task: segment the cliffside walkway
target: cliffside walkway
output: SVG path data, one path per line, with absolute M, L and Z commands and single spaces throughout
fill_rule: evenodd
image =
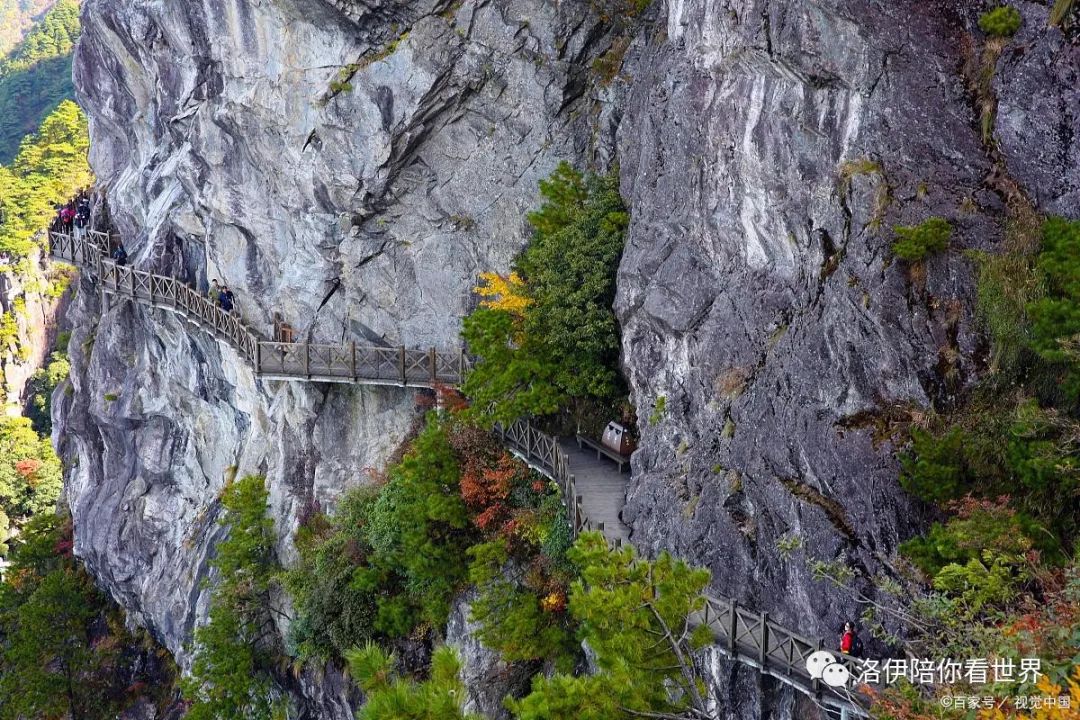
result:
M 392 348 L 264 341 L 234 313 L 228 313 L 179 280 L 119 265 L 108 258 L 108 235 L 90 230 L 80 236 L 51 232 L 51 256 L 93 273 L 105 294 L 129 298 L 144 305 L 173 311 L 229 345 L 254 368 L 258 377 L 268 379 L 429 387 L 460 384 L 468 365 L 463 352 L 450 353 Z M 567 508 L 567 519 L 574 536 L 589 530 L 601 531 L 614 547 L 620 548 L 629 542 L 629 530 L 621 518 L 629 478 L 589 449 L 580 449 L 574 440 L 556 439 L 523 420 L 496 430 L 505 446 L 521 460 L 559 485 Z M 821 640 L 804 637 L 776 623 L 765 613 L 756 613 L 731 600 L 707 596 L 705 606 L 695 621 L 709 627 L 719 649 L 738 662 L 754 667 L 812 697 L 834 716 L 867 716 L 867 699 L 842 688 L 833 688 L 811 678 L 804 665 L 807 657 L 824 646 Z M 860 661 L 833 651 L 833 655 L 856 676 Z
M 142 304 L 175 312 L 230 346 L 254 368 L 257 377 L 270 380 L 295 380 L 317 382 L 428 387 L 460 384 L 468 364 L 464 351 L 440 352 L 435 349 L 422 350 L 399 347 L 360 346 L 354 343 L 340 345 L 267 341 L 246 325 L 236 312 L 225 312 L 203 294 L 174 278 L 119 265 L 109 258 L 109 240 L 107 234 L 92 230 L 80 235 L 50 232 L 50 253 L 53 258 L 70 263 L 92 273 L 100 284 L 103 294 L 129 298 Z
M 709 627 L 719 649 L 740 663 L 751 666 L 812 697 L 834 717 L 868 717 L 869 698 L 842 688 L 834 688 L 812 678 L 806 668 L 806 659 L 813 653 L 825 647 L 821 640 L 800 635 L 773 621 L 767 613 L 754 612 L 731 599 L 706 596 L 705 607 L 694 620 Z M 603 533 L 613 547 L 619 548 L 628 543 L 629 532 L 620 515 L 625 499 L 627 481 L 613 463 L 598 460 L 592 451 L 579 449 L 575 442 L 557 439 L 542 432 L 523 419 L 509 426 L 497 426 L 496 431 L 505 446 L 518 458 L 559 485 L 567 508 L 567 520 L 575 537 L 581 532 L 596 531 Z M 830 646 L 829 651 L 856 677 L 860 674 L 861 660 L 837 652 Z

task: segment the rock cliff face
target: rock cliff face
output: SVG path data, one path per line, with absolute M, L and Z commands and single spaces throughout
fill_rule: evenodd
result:
M 58 315 L 62 312 L 63 301 L 47 292 L 50 280 L 63 282 L 57 271 L 46 266 L 35 252 L 18 271 L 0 266 L 0 313 L 9 315 L 15 321 L 17 340 L 8 347 L 0 348 L 0 387 L 2 387 L 4 412 L 20 414 L 25 405 L 26 385 L 36 370 L 44 364 L 56 339 Z
M 1001 235 L 1002 199 L 984 182 L 991 171 L 1011 173 L 1047 211 L 1075 212 L 1078 191 L 1076 45 L 1045 25 L 1046 6 L 1020 1 L 1026 26 L 997 64 L 996 152 L 981 138 L 979 106 L 962 73 L 978 52 L 977 7 L 960 0 L 791 0 L 660 0 L 624 29 L 613 29 L 609 16 L 625 6 L 545 0 L 413 1 L 217 0 L 165 3 L 86 0 L 75 82 L 91 120 L 92 162 L 135 264 L 204 284 L 217 277 L 234 289 L 242 316 L 266 335 L 277 313 L 307 339 L 453 348 L 475 273 L 505 266 L 526 240 L 523 213 L 535 203 L 537 183 L 562 159 L 602 168 L 616 158 L 633 221 L 619 276 L 617 310 L 624 329 L 625 364 L 643 427 L 625 519 L 647 553 L 666 547 L 713 569 L 715 591 L 741 599 L 806 632 L 831 637 L 854 604 L 811 578 L 809 560 L 843 559 L 867 575 L 890 571 L 887 556 L 916 528 L 921 513 L 899 489 L 892 436 L 932 407 L 949 405 L 985 362 L 973 319 L 973 269 L 962 249 L 992 249 Z M 228 474 L 266 473 L 285 561 L 299 512 L 316 500 L 325 508 L 390 454 L 410 425 L 415 398 L 410 391 L 259 382 L 232 352 L 165 313 L 118 303 L 106 309 L 85 281 L 72 314 L 73 394 L 57 401 L 57 438 L 69 462 L 68 497 L 75 519 L 76 551 L 114 596 L 180 657 L 207 600 L 200 586 L 216 536 L 217 496 Z M 810 717 L 810 707 L 718 658 L 707 657 L 722 717 Z M 891 226 L 947 217 L 955 227 L 952 250 L 915 269 L 890 258 Z M 315 714 L 348 717 L 346 694 L 332 678 L 302 682 Z M 451 631 L 473 661 L 470 678 L 485 678 L 485 662 L 460 612 Z M 1035 153 L 1029 146 L 1042 127 L 1054 139 Z M 592 67 L 615 66 L 622 69 L 608 85 Z
M 183 277 L 202 288 L 214 277 L 231 286 L 244 320 L 269 337 L 275 313 L 312 341 L 456 348 L 459 324 L 478 271 L 504 268 L 526 240 L 524 214 L 535 202 L 537 183 L 565 158 L 577 163 L 608 157 L 614 136 L 596 128 L 606 104 L 587 93 L 582 70 L 606 35 L 597 15 L 587 7 L 534 0 L 494 3 L 324 3 L 319 0 L 208 0 L 204 2 L 156 3 L 87 0 L 75 74 L 80 99 L 91 118 L 92 162 L 113 220 L 137 266 Z M 348 486 L 366 481 L 365 468 L 380 468 L 414 421 L 414 390 L 260 382 L 231 350 L 167 313 L 115 301 L 107 308 L 85 280 L 70 316 L 77 328 L 71 342 L 74 394 L 58 395 L 57 439 L 69 465 L 67 496 L 75 519 L 76 550 L 107 589 L 187 665 L 190 636 L 208 601 L 202 582 L 217 538 L 218 496 L 228 475 L 258 473 L 268 477 L 282 560 L 289 562 L 297 516 L 314 502 L 328 510 Z M 317 716 L 351 717 L 333 678 L 301 682 Z
M 626 512 L 639 545 L 697 558 L 714 570 L 714 587 L 809 633 L 831 638 L 856 607 L 851 599 L 811 579 L 809 561 L 841 559 L 867 577 L 891 571 L 886 557 L 916 529 L 921 514 L 899 488 L 891 434 L 948 403 L 979 374 L 986 357 L 973 321 L 974 269 L 963 249 L 991 250 L 1001 237 L 1003 202 L 986 179 L 1010 173 L 1043 211 L 1076 214 L 1076 49 L 1059 30 L 1046 28 L 1046 6 L 1020 2 L 1026 26 L 999 59 L 993 88 L 999 104 L 994 129 L 1003 157 L 980 136 L 980 99 L 970 92 L 963 68 L 981 60 L 977 4 L 940 2 L 871 3 L 863 2 L 668 2 L 665 25 L 639 38 L 627 64 L 637 70 L 618 137 L 624 193 L 632 208 L 632 228 L 619 276 L 618 312 L 623 325 L 626 363 L 639 413 L 644 436 Z M 946 217 L 955 227 L 951 249 L 917 269 L 891 259 L 892 225 L 918 223 L 931 216 Z

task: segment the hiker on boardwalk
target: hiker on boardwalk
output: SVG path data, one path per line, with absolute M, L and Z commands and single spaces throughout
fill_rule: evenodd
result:
M 64 206 L 60 213 L 61 222 L 63 231 L 70 233 L 73 228 L 73 223 L 75 216 L 75 211 L 72 205 L 70 204 Z
M 218 305 L 227 313 L 232 311 L 234 303 L 234 296 L 231 290 L 226 286 L 222 286 L 221 293 L 220 291 Z
M 219 304 L 219 299 L 221 292 L 221 288 L 217 279 L 213 279 L 208 292 L 208 298 L 212 304 L 217 305 Z
M 89 201 L 84 198 L 79 200 L 76 212 L 76 219 L 79 228 L 85 228 L 90 224 L 91 216 L 91 210 Z
M 116 265 L 122 267 L 126 265 L 128 259 L 128 255 L 123 244 L 122 243 L 117 246 L 112 255 L 113 260 L 115 261 Z
M 854 657 L 862 657 L 864 650 L 862 642 L 856 633 L 854 624 L 850 622 L 846 622 L 840 644 L 840 651 Z

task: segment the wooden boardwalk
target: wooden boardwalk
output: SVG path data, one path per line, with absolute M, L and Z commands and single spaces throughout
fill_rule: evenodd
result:
M 577 488 L 585 514 L 600 527 L 610 540 L 621 544 L 629 542 L 629 529 L 622 520 L 621 515 L 625 503 L 629 474 L 619 472 L 617 465 L 607 458 L 597 458 L 596 452 L 586 448 L 581 450 L 573 439 L 561 439 L 558 444 L 569 460 L 569 470 L 577 479 Z
M 234 349 L 262 379 L 411 386 L 459 385 L 469 367 L 463 351 L 412 350 L 403 348 L 270 342 L 262 339 L 235 314 L 224 311 L 201 294 L 177 280 L 116 264 L 108 258 L 109 240 L 106 234 L 90 231 L 79 236 L 51 232 L 51 256 L 92 272 L 104 293 L 175 312 Z M 587 448 L 581 450 L 574 439 L 553 439 L 524 420 L 507 427 L 497 426 L 495 430 L 509 451 L 559 485 L 567 509 L 567 521 L 575 535 L 588 530 L 600 530 L 615 548 L 630 542 L 630 531 L 621 519 L 629 478 L 612 462 Z M 831 713 L 866 717 L 866 699 L 843 688 L 831 688 L 810 677 L 805 667 L 805 658 L 822 647 L 822 641 L 801 636 L 771 620 L 766 613 L 757 613 L 731 600 L 707 596 L 705 608 L 695 620 L 708 626 L 719 649 L 741 663 L 754 667 L 810 696 Z M 858 659 L 833 653 L 853 673 L 861 665 Z
M 567 510 L 567 520 L 575 535 L 585 531 L 601 531 L 613 547 L 618 548 L 630 543 L 629 530 L 621 518 L 630 476 L 619 472 L 617 465 L 587 448 L 580 450 L 575 440 L 552 438 L 522 419 L 509 427 L 497 426 L 496 431 L 507 448 L 517 457 L 559 484 Z M 822 640 L 802 636 L 777 623 L 766 613 L 755 612 L 738 604 L 734 599 L 706 596 L 705 608 L 692 620 L 709 627 L 718 649 L 742 664 L 749 665 L 814 698 L 831 717 L 867 717 L 868 698 L 844 688 L 829 687 L 810 677 L 805 664 L 807 657 L 824 647 Z M 861 665 L 860 659 L 833 652 L 837 660 L 857 677 Z
M 400 347 L 362 346 L 352 343 L 342 345 L 269 341 L 262 338 L 235 312 L 227 312 L 199 292 L 174 278 L 119 265 L 109 258 L 109 239 L 106 233 L 89 231 L 83 234 L 50 233 L 50 253 L 52 257 L 75 265 L 91 273 L 99 283 L 103 294 L 127 298 L 144 305 L 168 310 L 178 314 L 231 347 L 252 366 L 258 378 L 272 380 L 428 387 L 459 384 L 468 366 L 463 349 L 443 353 L 433 348 L 423 350 Z

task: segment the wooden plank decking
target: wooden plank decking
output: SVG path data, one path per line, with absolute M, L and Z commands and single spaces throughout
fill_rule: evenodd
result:
M 569 470 L 577 479 L 577 492 L 581 497 L 585 514 L 596 524 L 602 523 L 605 536 L 614 541 L 618 540 L 624 543 L 629 542 L 629 529 L 622 521 L 621 514 L 625 501 L 629 475 L 618 472 L 617 464 L 605 457 L 597 458 L 595 451 L 588 448 L 580 449 L 574 439 L 560 439 L 559 444 L 569 461 Z

